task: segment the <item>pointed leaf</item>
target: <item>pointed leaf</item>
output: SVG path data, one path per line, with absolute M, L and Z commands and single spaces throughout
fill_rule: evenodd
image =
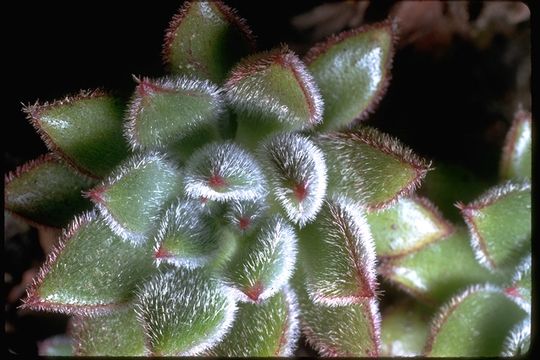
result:
M 531 322 L 529 318 L 526 318 L 525 320 L 518 324 L 511 330 L 504 343 L 504 347 L 502 352 L 500 356 L 505 357 L 517 357 L 525 355 L 530 350 L 531 336 Z
M 147 355 L 147 351 L 145 347 L 145 335 L 142 325 L 138 323 L 135 312 L 131 306 L 116 310 L 116 311 L 110 314 L 92 317 L 80 317 L 75 319 L 74 324 L 73 336 L 76 341 L 76 350 L 75 352 L 77 356 L 142 356 Z
M 175 265 L 190 268 L 194 268 L 202 266 L 206 264 L 216 256 L 216 252 L 219 248 L 219 233 L 204 210 L 200 205 L 197 200 L 188 199 L 184 199 L 176 202 L 167 210 L 162 220 L 157 234 L 154 240 L 156 253 L 155 254 L 156 260 L 161 261 L 165 261 Z
M 74 356 L 73 346 L 74 348 L 74 343 L 72 338 L 62 334 L 63 335 L 56 335 L 46 339 L 38 343 L 38 356 L 51 356 L 55 357 L 62 356 Z
M 233 232 L 239 235 L 247 235 L 258 229 L 260 223 L 264 218 L 269 208 L 263 198 L 255 200 L 247 200 L 241 201 L 235 200 L 229 203 L 227 211 L 225 214 L 225 218 Z
M 126 137 L 133 149 L 177 149 L 186 143 L 193 142 L 191 139 L 195 136 L 205 132 L 209 135 L 200 140 L 207 142 L 218 138 L 217 120 L 223 111 L 223 106 L 218 87 L 208 81 L 197 80 L 185 77 L 176 78 L 167 77 L 155 80 L 144 78 L 140 80 L 132 99 L 127 122 L 125 128 Z
M 275 294 L 283 287 L 290 277 L 294 269 L 296 258 L 296 235 L 293 228 L 282 218 L 278 215 L 268 220 L 260 227 L 259 231 L 254 232 L 239 239 L 239 248 L 225 267 L 222 275 L 225 282 L 232 290 L 239 300 L 243 302 L 259 302 L 266 299 Z
M 329 195 L 337 193 L 343 194 L 354 200 L 365 204 L 371 209 L 379 209 L 390 205 L 400 197 L 411 194 L 417 187 L 429 169 L 429 164 L 414 154 L 397 140 L 372 128 L 364 127 L 353 132 L 341 133 L 334 133 L 320 136 L 317 141 L 326 156 L 326 161 L 328 168 L 328 191 Z
M 430 244 L 416 251 L 404 256 L 382 259 L 378 270 L 384 279 L 388 280 L 407 292 L 424 301 L 437 303 L 443 301 L 457 291 L 469 285 L 489 281 L 501 281 L 477 262 L 469 243 L 468 235 L 465 229 L 461 227 L 456 227 L 455 233 L 448 237 Z
M 254 158 L 248 152 L 231 142 L 209 144 L 196 152 L 186 164 L 185 174 L 185 190 L 188 196 L 195 198 L 203 197 L 212 200 L 222 201 L 237 200 L 253 200 L 265 195 L 266 191 L 264 187 L 265 182 L 263 174 Z
M 350 124 L 354 119 L 363 119 L 377 104 L 385 91 L 389 81 L 391 63 L 393 55 L 393 30 L 391 22 L 384 22 L 344 32 L 315 45 L 306 56 L 306 62 L 320 88 L 325 103 L 324 120 L 318 128 L 322 131 L 334 130 L 342 128 Z
M 83 175 L 68 167 L 52 155 L 48 154 L 40 157 L 19 167 L 5 177 L 5 209 L 33 224 L 60 228 L 66 225 L 75 215 L 91 208 L 91 202 L 81 196 L 81 192 L 90 188 L 96 181 Z
M 181 191 L 181 180 L 179 171 L 160 154 L 155 152 L 144 154 L 136 154 L 120 166 L 106 179 L 99 185 L 88 192 L 87 196 L 96 204 L 100 212 L 114 232 L 125 240 L 137 243 L 144 241 L 149 232 L 157 225 L 161 213 L 169 206 L 171 202 Z
M 475 201 L 467 205 L 457 204 L 471 233 L 471 241 L 477 258 L 480 263 L 490 269 L 499 269 L 516 264 L 526 251 L 530 251 L 531 227 L 531 191 L 530 184 L 526 182 L 521 184 L 506 183 L 489 190 Z
M 532 138 L 531 134 L 532 120 L 531 113 L 522 111 L 519 111 L 515 116 L 511 127 L 506 138 L 500 166 L 500 177 L 503 179 L 515 179 L 517 180 L 530 179 L 532 170 Z
M 104 221 L 92 212 L 76 218 L 70 225 L 58 244 L 51 252 L 29 290 L 23 307 L 38 310 L 54 311 L 63 313 L 89 315 L 109 312 L 132 298 L 137 285 L 149 275 L 153 268 L 151 247 L 147 245 L 141 246 L 134 246 L 130 243 L 123 241 L 110 230 Z
M 297 56 L 286 47 L 282 47 L 274 50 L 253 55 L 241 61 L 231 72 L 225 85 L 226 97 L 231 106 L 237 112 L 244 115 L 239 117 L 239 131 L 243 137 L 238 140 L 249 142 L 248 135 L 256 139 L 260 139 L 270 134 L 261 132 L 262 129 L 268 131 L 268 126 L 259 127 L 258 123 L 268 123 L 275 124 L 275 130 L 291 130 L 304 129 L 313 126 L 321 121 L 323 105 L 318 89 L 314 84 L 313 79 Z
M 301 247 L 302 265 L 306 273 L 306 285 L 310 298 L 317 303 L 328 306 L 342 305 L 362 302 L 367 298 L 375 297 L 376 292 L 375 249 L 372 237 L 362 209 L 346 198 L 341 197 L 325 201 L 321 210 L 315 221 L 305 226 L 299 233 Z
M 417 250 L 435 241 L 451 234 L 453 230 L 452 225 L 445 220 L 434 206 L 425 198 L 413 196 L 409 198 L 401 198 L 389 208 L 383 210 L 370 212 L 367 213 L 367 220 L 371 230 L 373 238 L 375 242 L 377 255 L 385 257 L 403 255 Z
M 510 285 L 505 288 L 505 293 L 519 305 L 525 312 L 531 313 L 531 304 L 532 278 L 531 267 L 532 261 L 530 253 L 521 262 L 517 267 L 516 271 L 512 278 Z
M 99 91 L 81 92 L 79 95 L 50 103 L 38 104 L 30 106 L 25 109 L 32 124 L 36 129 L 50 150 L 61 155 L 64 159 L 81 171 L 95 177 L 101 177 L 108 174 L 115 166 L 128 155 L 128 146 L 122 135 L 122 109 L 117 100 Z
M 388 357 L 398 356 L 400 357 L 421 356 L 428 335 L 429 329 L 430 312 L 424 307 L 417 303 L 410 301 L 403 301 L 386 309 L 382 317 L 381 329 L 382 355 Z
M 220 344 L 219 344 L 207 354 L 211 356 L 228 357 L 282 357 L 293 356 L 300 332 L 298 307 L 295 294 L 286 285 L 281 291 L 261 304 L 241 303 L 238 309 L 235 321 L 231 330 Z
M 166 33 L 164 49 L 164 57 L 173 73 L 185 75 L 195 75 L 202 79 L 208 79 L 219 84 L 223 81 L 229 70 L 236 62 L 254 49 L 254 40 L 250 30 L 243 19 L 239 18 L 234 11 L 220 1 L 186 1 L 176 16 L 172 20 Z
M 501 289 L 488 285 L 470 287 L 460 294 L 452 298 L 448 304 L 443 307 L 439 314 L 435 316 L 424 352 L 426 356 L 444 357 L 457 357 L 498 356 L 501 352 L 506 334 L 519 322 L 524 318 L 525 313 L 502 293 Z
M 268 143 L 264 144 L 261 155 L 265 160 L 264 167 L 267 171 L 269 185 L 274 198 L 284 210 L 289 220 L 302 226 L 314 219 L 321 207 L 326 193 L 327 180 L 326 175 L 327 171 L 323 153 L 308 139 L 295 134 L 284 134 L 273 138 Z
M 142 287 L 139 292 L 136 310 L 138 314 L 138 318 L 145 328 L 148 344 L 152 356 L 190 356 L 199 354 L 217 344 L 228 331 L 234 319 L 236 305 L 232 296 L 217 281 L 210 278 L 206 273 L 199 269 L 192 270 L 181 268 L 176 268 L 160 273 Z
M 302 332 L 310 346 L 317 350 L 322 357 L 365 357 L 378 356 L 380 352 L 380 316 L 377 301 L 375 297 L 362 299 L 360 302 L 350 305 L 331 307 L 324 305 L 318 305 L 312 302 L 299 278 L 295 273 L 294 282 L 300 308 Z

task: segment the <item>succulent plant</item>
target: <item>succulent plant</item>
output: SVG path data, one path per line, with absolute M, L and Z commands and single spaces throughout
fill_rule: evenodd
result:
M 456 204 L 464 220 L 448 221 L 428 198 L 439 204 L 455 191 L 451 176 L 437 170 L 398 140 L 360 122 L 373 112 L 389 83 L 396 28 L 391 20 L 340 33 L 314 46 L 302 60 L 286 46 L 255 53 L 254 38 L 244 20 L 222 2 L 185 2 L 166 32 L 164 55 L 170 74 L 158 79 L 139 77 L 130 102 L 125 104 L 103 90 L 85 91 L 58 101 L 27 106 L 24 111 L 51 151 L 5 176 L 5 209 L 37 227 L 64 228 L 63 234 L 29 289 L 22 308 L 64 313 L 72 316 L 67 337 L 55 337 L 40 344 L 41 354 L 119 355 L 293 356 L 302 338 L 322 356 L 459 356 L 522 355 L 530 344 L 531 284 L 531 114 L 519 111 L 509 132 L 501 161 L 500 182 L 475 200 Z M 428 197 L 415 193 L 425 179 Z

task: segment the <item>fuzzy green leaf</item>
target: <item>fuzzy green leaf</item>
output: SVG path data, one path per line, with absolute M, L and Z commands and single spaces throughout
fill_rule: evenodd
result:
M 228 225 L 235 234 L 240 235 L 247 235 L 259 229 L 260 222 L 264 219 L 268 211 L 268 207 L 263 198 L 250 201 L 246 200 L 242 201 L 233 201 L 228 204 L 228 208 L 224 216 Z
M 139 320 L 144 326 L 151 355 L 156 356 L 187 356 L 200 354 L 218 343 L 224 336 L 233 322 L 236 309 L 236 305 L 233 298 L 221 284 L 209 277 L 207 273 L 199 269 L 192 270 L 180 268 L 166 270 L 156 276 L 142 287 L 139 292 L 136 308 Z
M 517 180 L 530 179 L 532 170 L 532 138 L 531 133 L 532 122 L 531 113 L 521 111 L 516 114 L 511 127 L 506 138 L 500 166 L 500 177 L 503 179 L 515 179 Z
M 236 318 L 232 328 L 220 344 L 210 351 L 208 355 L 223 357 L 271 357 L 276 356 L 280 357 L 293 356 L 299 334 L 298 307 L 294 293 L 286 286 L 284 289 L 261 304 L 241 303 L 238 308 Z
M 313 79 L 297 56 L 286 47 L 282 47 L 274 50 L 253 55 L 241 61 L 231 72 L 227 81 L 224 86 L 227 100 L 235 111 L 241 115 L 238 119 L 238 141 L 251 143 L 271 134 L 261 132 L 262 129 L 273 132 L 279 131 L 305 129 L 313 126 L 321 121 L 323 106 L 318 90 L 314 83 Z
M 136 314 L 132 307 L 128 306 L 117 310 L 110 314 L 92 317 L 76 317 L 73 326 L 73 336 L 76 341 L 76 348 L 75 353 L 79 356 L 142 356 L 147 355 L 147 351 L 145 347 L 145 337 L 144 330 L 141 324 L 137 321 Z
M 486 285 L 487 286 L 474 286 L 469 288 L 462 293 L 452 298 L 434 319 L 425 349 L 425 355 L 436 357 L 456 357 L 499 356 L 502 350 L 504 339 L 511 329 L 525 317 L 525 313 L 502 293 L 501 289 Z
M 429 169 L 429 164 L 415 155 L 397 140 L 372 128 L 364 127 L 353 132 L 335 133 L 321 136 L 316 140 L 326 156 L 326 162 L 328 169 L 328 194 L 343 194 L 366 205 L 371 209 L 377 209 L 386 207 L 400 197 L 408 195 L 415 190 Z
M 232 290 L 240 301 L 247 302 L 260 302 L 275 294 L 283 287 L 290 277 L 294 269 L 296 258 L 296 236 L 293 228 L 282 218 L 278 215 L 264 222 L 258 231 L 243 236 L 238 240 L 239 248 L 225 267 L 222 275 L 225 282 Z
M 34 309 L 86 315 L 109 312 L 132 298 L 136 288 L 151 272 L 154 267 L 152 260 L 152 250 L 150 245 L 136 246 L 124 241 L 112 232 L 104 221 L 93 213 L 86 213 L 74 220 L 65 233 L 58 246 L 53 249 L 28 292 L 24 307 Z
M 274 199 L 280 204 L 289 220 L 302 226 L 314 219 L 321 207 L 326 193 L 327 180 L 326 176 L 327 170 L 323 153 L 308 139 L 295 134 L 284 134 L 275 137 L 265 144 L 261 152 L 261 156 L 265 161 L 269 184 Z
M 166 34 L 164 49 L 165 60 L 169 63 L 170 69 L 173 73 L 184 75 L 197 76 L 202 79 L 208 79 L 219 84 L 223 81 L 229 70 L 237 61 L 253 50 L 254 42 L 251 33 L 244 20 L 238 17 L 235 12 L 220 1 L 187 1 L 173 19 Z
M 56 335 L 39 342 L 38 343 L 38 356 L 49 356 L 53 357 L 64 356 L 74 356 L 74 342 L 72 338 L 65 335 Z
M 106 175 L 120 162 L 128 155 L 128 146 L 122 135 L 123 110 L 117 100 L 99 91 L 92 92 L 82 92 L 77 96 L 58 101 L 52 103 L 36 104 L 25 109 L 31 122 L 38 132 L 50 150 L 61 155 L 68 162 L 83 172 L 96 177 L 101 177 Z
M 480 263 L 490 269 L 499 269 L 514 265 L 519 261 L 526 252 L 530 251 L 531 227 L 531 188 L 528 182 L 520 184 L 507 183 L 490 189 L 475 201 L 467 205 L 457 204 L 460 209 L 471 234 L 471 240 L 476 256 Z
M 380 274 L 386 279 L 418 298 L 430 302 L 441 302 L 460 289 L 468 285 L 490 281 L 501 281 L 477 262 L 469 242 L 467 231 L 463 228 L 457 227 L 455 233 L 448 237 L 430 244 L 416 251 L 406 255 L 383 260 L 378 269 Z M 460 264 L 457 267 L 451 264 Z
M 317 303 L 331 306 L 355 303 L 375 296 L 376 286 L 375 259 L 375 247 L 363 210 L 345 198 L 334 198 L 325 202 L 315 221 L 307 225 L 299 231 L 301 255 L 301 265 L 306 273 L 306 285 L 310 298 Z
M 88 192 L 88 195 L 97 206 L 103 216 L 113 231 L 124 239 L 136 243 L 144 241 L 149 232 L 157 225 L 161 214 L 170 204 L 173 199 L 181 193 L 181 178 L 178 170 L 158 153 L 151 152 L 143 155 L 136 155 L 129 159 L 99 185 Z
M 429 330 L 430 312 L 424 307 L 417 303 L 410 301 L 403 301 L 386 309 L 382 317 L 381 329 L 382 355 L 391 357 L 396 356 L 406 357 L 411 356 L 419 356 L 422 354 Z
M 23 165 L 5 177 L 5 190 L 4 205 L 6 209 L 29 222 L 35 224 L 60 228 L 65 226 L 75 215 L 91 208 L 91 202 L 81 196 L 81 192 L 95 184 L 95 180 L 79 173 L 64 164 L 50 154 L 40 157 Z
M 129 112 L 129 119 L 124 130 L 133 149 L 170 149 L 175 150 L 183 148 L 186 142 L 194 146 L 192 137 L 200 137 L 205 133 L 209 133 L 202 140 L 207 142 L 218 138 L 217 120 L 223 111 L 223 106 L 218 87 L 207 81 L 196 80 L 186 77 L 176 78 L 169 77 L 156 80 L 144 79 L 140 80 L 132 100 Z M 196 147 L 191 146 L 193 151 Z
M 219 201 L 242 200 L 254 200 L 266 194 L 264 176 L 256 160 L 246 151 L 234 143 L 230 142 L 212 143 L 198 150 L 186 164 L 185 173 L 185 190 L 187 195 L 197 199 L 202 197 L 206 199 Z
M 344 32 L 336 36 L 332 36 L 325 41 L 315 45 L 306 56 L 306 62 L 320 88 L 325 103 L 324 120 L 319 127 L 320 132 L 339 129 L 351 124 L 355 119 L 362 119 L 372 110 L 386 89 L 390 76 L 390 70 L 393 53 L 393 31 L 391 22 L 384 22 Z
M 518 324 L 511 330 L 504 343 L 504 347 L 501 356 L 504 357 L 516 357 L 525 355 L 530 349 L 531 337 L 531 323 L 530 318 L 526 318 L 525 320 Z
M 527 312 L 530 313 L 532 301 L 531 297 L 532 287 L 532 273 L 531 268 L 532 260 L 529 253 L 521 262 L 518 266 L 512 278 L 510 285 L 505 288 L 505 293 Z
M 336 356 L 343 357 L 367 357 L 378 356 L 380 352 L 380 317 L 377 300 L 373 297 L 351 305 L 329 307 L 325 305 L 317 305 L 311 301 L 301 280 L 300 271 L 293 277 L 301 315 L 301 329 L 309 344 L 324 357 Z
M 154 241 L 156 245 L 156 252 L 155 256 L 158 261 L 166 261 L 175 265 L 190 268 L 200 267 L 206 264 L 215 257 L 220 244 L 219 239 L 219 230 L 213 226 L 212 220 L 203 208 L 198 200 L 184 199 L 176 202 L 167 210 L 161 221 L 158 232 Z
M 376 252 L 378 256 L 396 256 L 403 255 L 421 248 L 434 241 L 447 236 L 453 231 L 453 226 L 443 219 L 438 211 L 427 199 L 418 197 L 413 197 L 409 198 L 401 198 L 389 208 L 383 210 L 370 212 L 367 213 L 367 220 L 371 230 L 376 247 Z

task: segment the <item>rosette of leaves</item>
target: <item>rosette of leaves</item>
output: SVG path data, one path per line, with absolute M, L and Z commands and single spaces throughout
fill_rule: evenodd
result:
M 460 207 L 470 232 L 447 221 L 428 199 L 414 194 L 431 166 L 396 139 L 361 123 L 378 103 L 389 83 L 395 33 L 391 20 L 344 32 L 315 45 L 302 59 L 286 46 L 257 52 L 249 27 L 235 12 L 220 2 L 185 2 L 165 33 L 164 56 L 170 73 L 158 79 L 139 77 L 130 102 L 125 104 L 104 91 L 88 91 L 50 103 L 38 103 L 24 109 L 51 152 L 5 176 L 5 209 L 34 225 L 65 229 L 28 291 L 23 308 L 72 315 L 67 337 L 57 337 L 39 344 L 41 354 L 118 355 L 294 356 L 301 334 L 322 356 L 370 356 L 418 353 L 452 355 L 471 350 L 491 355 L 495 344 L 506 354 L 523 352 L 529 339 L 530 289 L 530 183 L 530 118 L 512 128 L 500 173 L 508 181 L 475 201 Z M 381 315 L 378 277 L 413 296 L 410 300 Z M 433 306 L 449 300 L 430 328 L 425 320 L 433 315 Z M 488 320 L 493 311 L 505 312 L 504 319 Z M 405 334 L 398 329 L 405 322 L 412 329 Z M 497 336 L 490 335 L 492 323 L 497 326 Z

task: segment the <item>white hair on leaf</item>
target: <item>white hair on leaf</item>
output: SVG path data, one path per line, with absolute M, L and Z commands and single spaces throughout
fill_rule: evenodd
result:
M 263 174 L 255 159 L 245 150 L 230 141 L 222 143 L 212 143 L 198 150 L 191 158 L 186 165 L 185 172 L 185 193 L 192 198 L 203 198 L 224 202 L 235 200 L 253 200 L 261 197 L 266 194 L 265 186 L 266 182 Z
M 202 270 L 197 269 L 193 270 L 178 268 L 171 270 L 163 271 L 158 274 L 139 289 L 135 306 L 138 320 L 144 327 L 152 355 L 193 356 L 198 355 L 220 342 L 229 330 L 234 320 L 237 308 L 235 300 L 221 283 L 210 277 Z M 185 334 L 195 331 L 196 327 L 209 327 L 203 330 L 189 341 L 185 341 Z
M 530 346 L 531 328 L 531 319 L 528 317 L 520 323 L 514 326 L 507 338 L 505 339 L 503 352 L 501 354 L 502 357 L 511 357 L 522 356 L 526 354 L 529 350 Z
M 179 138 L 189 136 L 193 129 L 203 124 L 215 122 L 223 112 L 224 106 L 221 96 L 220 89 L 214 84 L 207 80 L 200 80 L 195 78 L 185 77 L 176 77 L 169 76 L 153 80 L 146 78 L 141 79 L 135 78 L 138 83 L 137 89 L 132 97 L 127 116 L 127 121 L 124 127 L 124 135 L 133 150 L 150 149 L 148 148 L 160 149 L 164 148 L 172 141 Z M 141 116 L 147 108 L 154 110 L 156 105 L 151 103 L 151 95 L 160 93 L 182 95 L 189 97 L 197 96 L 198 98 L 205 97 L 208 99 L 208 108 L 198 113 L 192 113 L 194 109 L 188 109 L 192 115 L 187 123 L 182 124 L 182 131 L 172 133 L 169 131 L 160 131 L 160 129 L 155 127 L 151 129 L 152 139 L 151 143 L 144 143 L 139 136 Z M 170 118 L 169 123 L 176 123 L 178 119 Z
M 294 230 L 281 216 L 276 215 L 265 223 L 258 232 L 239 240 L 244 242 L 244 250 L 236 255 L 224 268 L 223 277 L 224 282 L 241 302 L 260 302 L 276 294 L 289 280 L 295 267 L 297 248 L 297 242 Z
M 234 200 L 227 204 L 228 208 L 224 216 L 227 222 L 235 232 L 243 234 L 248 234 L 257 229 L 257 226 L 267 212 L 269 208 L 262 197 L 255 200 Z
M 289 133 L 276 136 L 264 144 L 261 150 L 260 157 L 264 160 L 267 171 L 270 191 L 284 209 L 287 216 L 292 222 L 296 223 L 301 227 L 307 223 L 313 221 L 321 207 L 326 194 L 327 182 L 327 169 L 323 153 L 313 142 L 306 138 L 296 134 Z

